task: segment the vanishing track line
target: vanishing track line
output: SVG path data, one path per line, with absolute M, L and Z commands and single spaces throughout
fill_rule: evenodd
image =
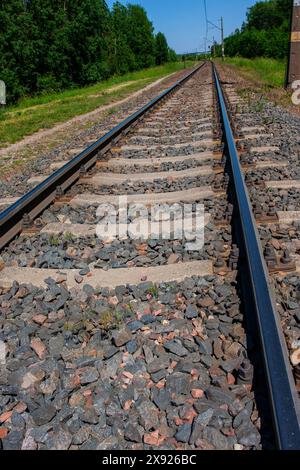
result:
M 250 155 L 269 155 L 278 150 L 268 143 L 260 144 L 268 135 L 262 126 L 252 126 L 235 107 L 241 101 L 228 84 L 222 91 L 217 73 L 210 63 L 204 63 L 184 80 L 168 90 L 67 163 L 55 161 L 47 174 L 32 180 L 35 188 L 0 214 L 2 261 L 0 277 L 1 338 L 6 346 L 6 360 L 1 388 L 3 448 L 64 449 L 224 449 L 299 448 L 299 403 L 287 349 L 272 295 L 282 292 L 270 283 L 262 252 L 260 239 L 243 175 L 251 182 L 251 172 L 272 168 L 284 172 L 285 163 L 265 158 L 253 163 Z M 270 258 L 269 246 L 267 261 L 272 272 L 296 271 L 296 263 L 284 252 L 281 262 Z M 97 236 L 108 220 L 111 231 L 104 241 Z M 264 221 L 274 223 L 274 213 L 264 215 Z M 204 246 L 190 244 L 204 235 Z M 12 201 L 1 200 L 3 208 Z M 282 277 L 273 277 L 276 282 L 282 283 Z M 249 154 L 245 162 L 245 148 Z

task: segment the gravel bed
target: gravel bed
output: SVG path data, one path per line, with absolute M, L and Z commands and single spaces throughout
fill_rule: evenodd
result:
M 272 151 L 266 152 L 262 154 L 252 153 L 244 151 L 241 153 L 241 157 L 240 159 L 241 163 L 246 164 L 246 163 L 253 164 L 262 162 L 267 161 L 271 161 L 275 163 L 281 163 L 285 161 L 283 158 L 284 157 L 281 152 L 275 153 L 277 152 Z M 295 155 L 291 155 L 293 156 L 289 156 L 288 164 L 289 163 L 297 163 L 298 159 L 299 158 Z
M 111 167 L 101 168 L 101 173 L 115 173 L 121 174 L 144 173 L 150 173 L 172 171 L 180 171 L 191 168 L 200 168 L 203 166 L 211 165 L 212 161 L 211 159 L 198 161 L 200 160 L 193 159 L 192 154 L 190 159 L 185 161 L 173 163 L 171 162 L 165 162 L 151 166 L 140 166 L 134 165 L 130 166 L 126 165 L 126 166 Z
M 259 226 L 259 231 L 261 239 L 263 246 L 270 241 L 272 241 L 275 250 L 279 251 L 284 249 L 289 246 L 294 254 L 298 253 L 300 245 L 300 222 L 295 222 L 292 224 L 277 224 L 263 225 Z
M 160 121 L 155 120 L 155 114 L 153 114 L 153 119 L 149 122 L 145 122 L 138 128 L 138 134 L 135 133 L 135 129 L 130 133 L 128 134 L 128 138 L 134 138 L 140 136 L 140 137 L 144 136 L 154 138 L 154 139 L 158 137 L 158 135 L 163 138 L 167 138 L 171 135 L 176 133 L 180 136 L 185 136 L 204 131 L 212 129 L 212 121 L 207 123 L 196 122 L 189 122 L 188 117 L 187 119 L 179 117 L 175 122 L 171 122 L 167 125 Z M 201 117 L 198 119 L 209 118 L 209 116 L 205 116 L 199 116 Z
M 153 145 L 169 145 L 171 146 L 180 143 L 198 142 L 203 139 L 212 138 L 208 136 L 203 136 L 185 135 L 187 134 L 182 135 L 178 133 L 173 137 L 169 136 L 163 137 L 161 136 L 151 137 L 151 139 L 143 139 L 139 134 L 135 136 L 130 138 L 127 143 L 129 145 L 148 145 L 146 144 Z M 199 133 L 204 132 L 202 128 L 194 131 Z M 211 127 L 206 130 L 211 130 Z
M 278 168 L 274 168 L 252 169 L 246 172 L 245 178 L 246 182 L 252 182 L 257 181 L 258 183 L 261 181 L 286 180 L 290 179 L 295 180 L 300 179 L 300 167 L 296 167 L 288 166 L 290 167 Z
M 266 101 L 262 95 L 253 92 L 249 94 L 242 107 L 241 112 L 247 113 L 246 116 L 241 115 L 235 117 L 235 122 L 242 127 L 250 125 L 251 126 L 265 127 L 264 133 L 269 134 L 270 138 L 266 137 L 262 137 L 248 142 L 250 147 L 268 145 L 275 146 L 279 146 L 280 151 L 276 153 L 272 152 L 263 155 L 246 153 L 251 157 L 257 156 L 260 161 L 267 159 L 277 161 L 278 158 L 294 166 L 288 170 L 291 173 L 286 176 L 294 180 L 299 173 L 299 168 L 300 145 L 300 137 L 299 133 L 300 123 L 300 117 L 293 115 L 283 108 L 271 102 Z M 228 73 L 220 72 L 224 80 Z M 236 80 L 231 77 L 230 82 Z M 246 103 L 250 103 L 248 106 Z
M 262 96 L 252 93 L 250 106 L 243 106 L 243 112 L 251 114 L 251 118 L 240 116 L 235 120 L 240 126 L 244 126 L 249 118 L 248 125 L 255 126 L 265 126 L 270 138 L 264 137 L 249 141 L 249 147 L 267 145 L 278 146 L 280 151 L 261 155 L 242 152 L 242 162 L 261 161 L 267 159 L 274 162 L 280 161 L 289 164 L 286 168 L 274 169 L 268 168 L 247 171 L 246 178 L 252 204 L 257 206 L 267 213 L 270 209 L 284 211 L 295 211 L 300 210 L 300 199 L 299 190 L 293 189 L 269 189 L 254 187 L 255 183 L 264 180 L 297 180 L 300 176 L 299 158 L 300 154 L 300 137 L 299 132 L 300 118 L 292 115 L 282 108 L 264 100 Z M 275 294 L 277 309 L 289 352 L 290 362 L 293 369 L 297 388 L 300 393 L 300 385 L 299 380 L 300 372 L 300 278 L 298 274 L 292 273 L 285 276 L 274 274 L 270 276 Z M 297 221 L 289 225 L 281 224 L 259 225 L 259 233 L 264 253 L 272 251 L 279 261 L 287 249 L 292 258 L 300 253 L 300 225 Z
M 180 286 L 176 283 L 155 285 L 146 282 L 138 286 L 120 286 L 110 293 L 107 288 L 94 289 L 86 284 L 82 291 L 68 290 L 48 279 L 48 290 L 16 285 L 9 290 L 0 292 L 1 320 L 1 339 L 7 342 L 7 361 L 2 376 L 0 404 L 2 425 L 8 434 L 2 441 L 4 449 L 96 449 L 101 450 L 124 449 L 224 449 L 251 449 L 270 448 L 274 445 L 263 391 L 256 384 L 253 390 L 251 364 L 247 355 L 247 343 L 235 278 L 210 277 L 186 279 Z M 245 369 L 249 369 L 248 377 L 245 384 Z
M 92 263 L 95 268 L 107 269 L 112 268 L 124 268 L 136 266 L 157 266 L 195 260 L 210 259 L 218 254 L 218 248 L 220 244 L 231 244 L 231 226 L 217 230 L 211 223 L 205 229 L 205 246 L 200 250 L 187 252 L 186 245 L 189 241 L 184 236 L 182 240 L 151 239 L 147 240 L 115 240 L 110 243 L 104 243 L 97 237 L 73 237 L 69 234 L 56 236 L 47 234 L 41 234 L 29 237 L 22 236 L 14 240 L 2 253 L 3 260 L 7 266 L 68 269 L 74 268 L 86 270 Z
M 76 188 L 77 194 L 88 192 L 99 195 L 104 194 L 129 194 L 136 194 L 172 192 L 184 190 L 198 187 L 203 188 L 203 186 L 208 186 L 213 184 L 215 177 L 212 173 L 212 175 L 174 179 L 170 178 L 170 180 L 157 180 L 152 182 L 146 183 L 142 181 L 138 182 L 125 182 L 114 186 L 110 185 L 93 186 L 82 184 L 77 185 Z
M 274 207 L 278 210 L 283 211 L 293 211 L 300 210 L 300 195 L 299 190 L 291 188 L 287 190 L 288 189 L 263 188 L 248 186 L 250 197 L 253 204 L 259 204 L 265 213 L 269 207 Z
M 89 206 L 88 210 L 84 208 L 77 208 L 66 205 L 62 207 L 52 206 L 41 214 L 40 220 L 43 225 L 54 222 L 68 223 L 96 224 L 102 219 L 96 215 L 96 213 L 98 206 L 94 205 Z M 196 201 L 191 206 L 192 212 L 195 212 L 197 203 L 203 204 L 206 212 L 210 214 L 213 219 L 219 215 L 223 220 L 225 212 L 228 210 L 228 202 L 223 198 L 215 198 L 214 200 L 208 199 Z M 182 213 L 185 206 L 178 204 L 178 209 Z M 131 222 L 135 219 L 129 216 L 128 221 Z M 130 205 L 131 208 L 135 207 Z M 151 217 L 149 213 L 149 219 Z
M 281 319 L 281 324 L 284 332 L 289 353 L 290 361 L 295 376 L 296 370 L 298 373 L 298 379 L 296 383 L 298 390 L 300 394 L 299 370 L 300 372 L 300 303 L 299 305 L 300 297 L 300 278 L 298 274 L 290 274 L 284 277 L 276 277 L 274 281 L 274 285 L 276 293 L 276 297 L 278 308 L 278 312 Z
M 119 157 L 126 158 L 140 158 L 144 159 L 148 157 L 162 157 L 166 156 L 168 157 L 182 155 L 191 155 L 195 153 L 209 151 L 218 151 L 219 147 L 216 145 L 209 145 L 209 146 L 202 144 L 200 140 L 196 148 L 192 146 L 187 143 L 186 146 L 179 148 L 179 149 L 171 146 L 167 148 L 163 147 L 162 149 L 160 145 L 152 149 L 146 147 L 143 150 L 139 149 L 135 150 L 131 149 L 130 150 L 122 149 L 122 152 L 118 154 Z
M 273 142 L 280 143 L 282 151 L 287 152 L 287 154 L 292 154 L 299 151 L 300 140 L 299 131 L 300 118 L 290 113 L 280 106 L 274 104 L 274 103 L 263 101 L 262 109 L 258 110 L 259 100 L 261 98 L 253 97 L 253 99 L 249 109 L 251 113 L 251 125 L 266 125 L 266 133 L 271 133 Z M 240 121 L 242 123 L 242 117 Z
M 299 136 L 300 118 L 292 115 L 279 106 L 267 102 L 257 95 L 253 93 L 251 97 L 252 105 L 244 110 L 251 113 L 251 125 L 265 125 L 269 133 L 274 134 L 268 145 L 277 145 L 281 148 L 278 154 L 270 155 L 270 159 L 274 161 L 278 160 L 278 155 L 282 162 L 286 162 L 290 165 L 283 173 L 279 172 L 277 176 L 272 173 L 272 179 L 299 179 L 300 135 Z M 298 391 L 300 391 L 299 382 L 300 344 L 300 329 L 299 325 L 300 319 L 299 313 L 300 309 L 300 279 L 298 274 L 292 273 L 285 276 L 271 275 L 277 302 L 277 310 L 281 319 L 281 324 L 286 338 L 290 356 L 290 361 L 295 373 L 296 369 L 298 373 Z M 267 244 L 273 248 L 279 258 L 287 247 L 291 255 L 300 253 L 300 223 L 296 223 L 289 225 L 282 225 L 274 224 L 258 228 L 263 247 Z M 248 185 L 252 203 L 260 205 L 263 211 L 267 212 L 270 207 L 277 210 L 290 211 L 300 210 L 300 203 L 299 190 L 291 188 L 286 190 L 257 188 Z M 269 178 L 270 173 L 264 170 L 257 173 L 264 179 Z M 242 126 L 246 123 L 242 115 L 237 120 Z M 259 156 L 260 161 L 264 158 Z M 263 138 L 260 142 L 264 142 Z

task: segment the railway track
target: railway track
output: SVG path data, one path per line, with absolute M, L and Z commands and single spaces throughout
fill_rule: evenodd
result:
M 1 339 L 6 345 L 7 356 L 2 375 L 0 428 L 4 448 L 43 449 L 256 449 L 265 448 L 300 449 L 298 388 L 299 384 L 299 332 L 295 318 L 297 295 L 297 253 L 288 253 L 292 239 L 280 238 L 284 225 L 297 221 L 297 213 L 257 205 L 258 191 L 277 191 L 284 187 L 283 177 L 286 165 L 278 156 L 278 148 L 268 142 L 269 135 L 265 126 L 254 125 L 230 84 L 221 84 L 215 68 L 206 62 L 162 94 L 70 161 L 55 161 L 47 174 L 33 178 L 34 189 L 5 209 L 11 200 L 0 201 L 4 209 L 0 216 L 0 239 L 2 266 L 0 273 Z M 259 172 L 266 169 L 274 180 L 263 182 Z M 292 187 L 297 189 L 299 180 L 295 180 Z

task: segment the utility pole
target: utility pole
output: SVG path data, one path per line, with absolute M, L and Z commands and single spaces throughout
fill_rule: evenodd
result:
M 290 87 L 295 80 L 300 80 L 300 0 L 293 0 L 292 8 L 291 27 L 289 54 L 287 73 L 286 80 L 286 88 Z
M 222 58 L 223 62 L 225 58 L 225 54 L 224 39 L 224 32 L 223 17 L 221 17 L 221 36 L 222 52 Z
M 218 29 L 221 33 L 221 42 L 222 58 L 223 62 L 225 58 L 225 53 L 224 36 L 224 26 L 223 17 L 221 17 L 221 18 L 219 21 L 221 25 L 222 26 L 217 26 L 217 25 L 208 20 L 207 19 L 207 24 L 209 24 L 214 27 L 212 28 Z M 215 50 L 215 45 L 214 47 L 214 52 Z M 300 0 L 298 0 L 299 1 L 300 3 Z
M 4 81 L 2 80 L 0 80 L 0 110 L 2 105 L 6 105 L 6 86 Z

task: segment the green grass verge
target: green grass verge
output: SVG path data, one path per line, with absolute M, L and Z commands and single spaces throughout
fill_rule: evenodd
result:
M 0 112 L 0 148 L 19 141 L 26 136 L 31 135 L 38 130 L 50 128 L 56 124 L 64 122 L 78 115 L 87 113 L 102 105 L 108 104 L 121 99 L 132 93 L 165 76 L 174 72 L 181 70 L 184 66 L 182 62 L 177 62 L 151 68 L 127 74 L 122 76 L 116 76 L 106 81 L 100 82 L 94 85 L 82 88 L 74 88 L 58 93 L 47 94 L 39 96 L 23 98 L 18 104 L 4 108 Z M 187 62 L 188 68 L 196 63 L 195 62 Z
M 245 58 L 236 57 L 232 58 L 225 58 L 225 64 L 233 65 L 239 69 L 243 72 L 245 76 L 249 78 L 259 82 L 264 85 L 271 88 L 276 87 L 283 87 L 285 77 L 286 61 L 282 60 L 278 60 L 265 58 L 247 59 Z

